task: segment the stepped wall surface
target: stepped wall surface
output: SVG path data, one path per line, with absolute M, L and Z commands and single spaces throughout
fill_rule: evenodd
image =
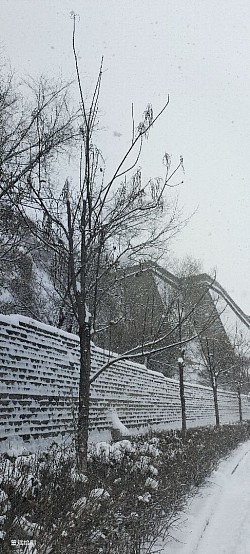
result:
M 0 400 L 0 441 L 6 441 L 9 437 L 17 435 L 25 440 L 31 438 L 51 437 L 60 434 L 64 435 L 73 431 L 74 423 L 73 413 L 76 406 L 79 375 L 79 344 L 78 337 L 28 318 L 15 315 L 0 316 L 0 375 L 1 379 Z M 161 374 L 148 370 L 144 365 L 122 360 L 109 367 L 93 384 L 91 390 L 91 401 L 90 422 L 92 431 L 104 432 L 110 429 L 112 418 L 110 414 L 114 408 L 120 420 L 132 433 L 142 427 L 177 428 L 181 427 L 181 412 L 178 382 L 167 378 Z M 185 383 L 187 426 L 214 424 L 215 419 L 212 389 L 197 384 Z M 236 393 L 220 390 L 218 395 L 221 423 L 239 421 L 238 401 Z M 93 356 L 92 369 L 93 375 L 108 359 L 108 353 L 93 346 Z M 242 395 L 243 419 L 250 419 L 250 407 L 247 396 Z

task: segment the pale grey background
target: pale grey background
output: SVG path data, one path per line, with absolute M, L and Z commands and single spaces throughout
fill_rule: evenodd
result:
M 100 106 L 101 110 L 100 127 L 104 130 L 95 137 L 103 152 L 111 171 L 131 140 L 131 102 L 133 102 L 138 120 L 148 102 L 152 102 L 155 112 L 163 106 L 169 92 L 171 101 L 168 110 L 152 131 L 142 159 L 144 178 L 163 174 L 162 158 L 165 151 L 172 154 L 173 163 L 178 162 L 180 153 L 184 156 L 185 182 L 179 189 L 180 202 L 186 216 L 199 207 L 188 226 L 171 246 L 175 256 L 189 254 L 202 260 L 205 272 L 217 268 L 217 278 L 243 309 L 250 314 L 249 276 L 250 272 L 249 244 L 250 170 L 249 140 L 250 128 L 249 94 L 250 90 L 250 4 L 248 0 L 15 0 L 0 0 L 0 40 L 3 56 L 11 62 L 18 75 L 34 74 L 62 75 L 67 78 L 74 77 L 74 65 L 71 44 L 72 24 L 70 13 L 72 9 L 81 17 L 77 26 L 77 48 L 79 52 L 84 91 L 87 95 L 94 84 L 101 56 L 104 55 L 104 70 Z

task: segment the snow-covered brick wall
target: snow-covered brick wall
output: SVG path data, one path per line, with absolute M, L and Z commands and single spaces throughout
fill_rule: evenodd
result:
M 17 435 L 25 439 L 42 437 L 44 438 L 72 432 L 74 427 L 74 411 L 76 407 L 79 375 L 79 342 L 76 336 L 25 317 L 12 315 L 0 317 L 0 366 L 1 386 L 0 404 L 1 408 L 0 429 L 0 439 L 4 440 Z M 93 383 L 91 391 L 91 405 L 90 422 L 92 431 L 105 432 L 113 424 L 111 415 L 115 411 L 120 421 L 132 432 L 144 427 L 163 428 L 178 428 L 181 424 L 181 413 L 178 382 L 164 377 L 162 374 L 148 370 L 145 366 L 129 361 L 118 361 L 110 367 Z M 185 383 L 187 419 L 188 426 L 214 424 L 214 409 L 212 389 L 195 384 Z M 219 408 L 222 422 L 230 422 L 239 420 L 237 395 L 231 392 L 219 391 Z M 93 375 L 108 360 L 108 353 L 93 346 L 92 369 Z M 250 418 L 250 410 L 247 397 L 243 395 L 242 402 L 244 420 Z

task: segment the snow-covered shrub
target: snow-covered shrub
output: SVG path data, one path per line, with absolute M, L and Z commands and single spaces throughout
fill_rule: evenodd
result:
M 151 546 L 158 535 L 167 532 L 171 519 L 184 502 L 187 494 L 193 491 L 211 471 L 221 456 L 227 455 L 231 449 L 250 436 L 250 424 L 228 425 L 220 429 L 206 428 L 188 430 L 185 435 L 178 431 L 120 441 L 112 444 L 99 443 L 89 451 L 87 476 L 78 471 L 72 451 L 55 446 L 42 454 L 15 457 L 1 456 L 0 461 L 0 540 L 3 546 L 1 552 L 10 552 L 10 539 L 33 540 L 36 546 L 36 554 L 122 554 L 150 554 Z

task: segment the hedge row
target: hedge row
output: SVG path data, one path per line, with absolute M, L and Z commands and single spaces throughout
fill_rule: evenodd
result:
M 47 452 L 13 458 L 3 455 L 0 460 L 0 506 L 1 510 L 0 533 L 3 552 L 13 554 L 13 540 L 16 544 L 15 552 L 43 554 L 121 554 L 140 554 L 153 552 L 158 536 L 167 536 L 171 523 L 188 495 L 193 494 L 215 467 L 220 459 L 226 456 L 240 443 L 250 438 L 250 422 L 225 426 L 191 429 L 184 435 L 179 431 L 157 433 L 131 440 L 124 440 L 111 444 L 99 443 L 89 452 L 88 475 L 80 474 L 77 469 L 73 450 L 55 445 Z

